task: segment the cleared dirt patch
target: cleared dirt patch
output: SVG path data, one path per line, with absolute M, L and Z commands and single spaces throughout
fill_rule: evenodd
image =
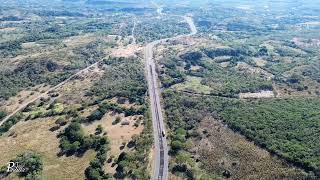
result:
M 241 93 L 240 92 L 239 97 L 244 99 L 249 98 L 270 98 L 275 97 L 275 95 L 273 91 L 259 91 L 261 92 L 251 93 L 252 92 L 246 93 Z
M 138 45 L 130 45 L 126 46 L 122 46 L 117 48 L 112 49 L 110 55 L 116 57 L 128 57 L 135 56 L 135 53 L 141 50 L 142 48 Z

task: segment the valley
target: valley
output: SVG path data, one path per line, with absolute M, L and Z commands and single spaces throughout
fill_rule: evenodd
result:
M 270 1 L 266 0 L 250 1 L 215 0 L 205 1 L 137 1 L 129 0 L 117 1 L 95 0 L 33 0 L 29 1 L 13 0 L 3 2 L 0 8 L 0 179 L 86 179 L 90 180 L 111 179 L 199 179 L 203 180 L 220 179 L 319 179 L 320 175 L 320 86 L 319 5 L 311 1 Z M 13 161 L 19 161 L 27 168 L 27 172 L 7 172 L 7 165 Z

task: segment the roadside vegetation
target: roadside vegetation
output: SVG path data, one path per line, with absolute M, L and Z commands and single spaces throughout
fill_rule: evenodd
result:
M 5 110 L 0 110 L 0 121 L 5 117 L 6 117 L 7 114 Z
M 144 75 L 144 70 L 143 65 L 139 59 L 135 58 L 110 58 L 104 61 L 107 66 L 104 74 L 96 84 L 91 89 L 87 94 L 91 96 L 97 96 L 100 102 L 98 109 L 94 111 L 88 116 L 86 121 L 91 122 L 101 120 L 106 113 L 111 112 L 119 114 L 124 114 L 125 117 L 138 116 L 143 116 L 143 120 L 144 130 L 137 136 L 133 137 L 129 143 L 128 141 L 128 146 L 135 149 L 132 151 L 122 151 L 113 162 L 117 166 L 116 171 L 113 177 L 118 178 L 124 178 L 129 177 L 133 179 L 149 179 L 151 174 L 148 172 L 149 154 L 153 142 L 151 118 L 149 114 L 148 104 L 146 100 L 146 96 L 147 87 Z M 113 97 L 118 99 L 117 103 L 113 103 L 102 101 L 105 99 L 112 99 Z M 128 108 L 121 105 L 126 102 L 130 104 L 134 104 L 134 106 Z M 121 121 L 117 117 L 115 121 Z M 135 125 L 139 126 L 138 121 Z
M 10 118 L 0 126 L 0 177 L 32 179 L 45 179 L 49 177 L 96 180 L 103 179 L 151 179 L 153 136 L 142 50 L 147 43 L 160 39 L 189 33 L 189 26 L 180 15 L 190 16 L 195 22 L 199 33 L 191 37 L 165 41 L 157 46 L 154 51 L 159 77 L 170 152 L 169 170 L 171 179 L 320 179 L 320 173 L 320 113 L 320 68 L 319 5 L 310 0 L 281 2 L 260 0 L 248 3 L 218 0 L 204 5 L 204 1 L 178 3 L 170 1 L 162 1 L 164 15 L 160 16 L 153 4 L 142 1 L 71 0 L 55 1 L 44 0 L 27 2 L 5 0 L 0 7 L 0 122 L 9 114 L 19 107 L 88 66 L 100 62 L 75 77 L 61 87 L 33 102 Z M 29 170 L 24 173 L 6 173 L 4 164 L 11 160 L 21 162 Z

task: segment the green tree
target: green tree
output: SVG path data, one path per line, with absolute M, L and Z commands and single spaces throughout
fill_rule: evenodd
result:
M 6 118 L 7 113 L 3 110 L 0 109 L 0 120 L 2 120 L 5 116 Z
M 42 159 L 40 155 L 34 152 L 27 152 L 25 153 L 20 155 L 13 161 L 21 163 L 22 168 L 23 166 L 26 170 L 25 172 L 21 172 L 20 175 L 23 176 L 28 177 L 25 179 L 39 179 L 40 175 L 41 177 L 41 172 L 43 168 L 43 164 Z
M 101 124 L 99 124 L 96 129 L 96 134 L 101 134 L 103 131 L 104 130 Z

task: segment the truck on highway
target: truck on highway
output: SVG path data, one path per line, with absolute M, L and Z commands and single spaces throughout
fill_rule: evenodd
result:
M 165 131 L 162 130 L 162 136 L 165 137 L 166 136 Z

